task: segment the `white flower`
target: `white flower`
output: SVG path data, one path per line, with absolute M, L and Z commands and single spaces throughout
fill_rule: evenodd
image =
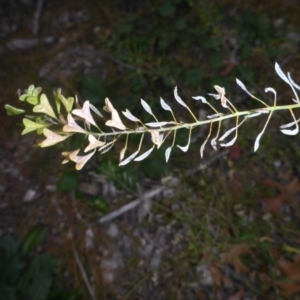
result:
M 68 122 L 65 126 L 64 124 L 63 131 L 66 132 L 75 132 L 84 133 L 86 134 L 87 132 L 77 124 L 71 114 L 68 114 L 67 119 Z
M 106 105 L 102 108 L 106 111 L 111 113 L 111 120 L 109 120 L 104 124 L 108 126 L 117 128 L 121 130 L 125 130 L 126 128 L 124 124 L 122 122 L 117 111 L 113 106 L 109 100 L 108 98 L 105 99 L 105 103 Z
M 217 85 L 214 86 L 214 87 L 218 93 L 219 94 L 207 94 L 209 95 L 214 97 L 214 98 L 218 100 L 220 99 L 221 101 L 221 105 L 226 108 L 228 107 L 226 101 L 227 103 L 227 98 L 225 96 L 225 88 L 223 88 Z
M 48 147 L 56 144 L 62 141 L 63 141 L 69 137 L 70 136 L 64 136 L 57 134 L 54 132 L 46 128 L 43 129 L 43 133 L 46 137 L 46 138 L 40 145 L 40 147 Z
M 77 155 L 80 150 L 81 149 L 77 149 L 75 150 L 66 152 L 62 152 L 62 156 L 65 158 L 62 162 L 62 164 L 64 164 L 68 163 L 71 159 L 70 160 L 70 155 Z
M 94 151 L 84 156 L 78 156 L 77 154 L 73 153 L 69 154 L 69 159 L 75 162 L 76 164 L 75 168 L 77 169 L 75 170 L 81 170 L 88 160 L 94 155 L 95 151 L 94 149 Z
M 152 141 L 156 146 L 157 144 L 157 148 L 158 150 L 161 145 L 163 140 L 163 134 L 158 134 L 160 133 L 156 130 L 151 130 L 153 131 L 150 131 Z
M 87 101 L 85 101 L 82 108 L 80 109 L 74 109 L 72 112 L 72 114 L 78 116 L 82 118 L 90 124 L 97 126 L 91 114 L 90 109 L 90 103 L 87 99 Z
M 105 144 L 105 142 L 100 141 L 94 137 L 94 136 L 90 134 L 88 137 L 89 143 L 90 141 L 89 145 L 85 148 L 84 152 L 87 152 L 93 149 L 104 146 Z

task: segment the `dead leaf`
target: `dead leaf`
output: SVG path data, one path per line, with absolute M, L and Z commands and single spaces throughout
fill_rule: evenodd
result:
M 222 278 L 220 269 L 213 263 L 211 263 L 209 267 L 211 275 L 213 279 L 214 285 L 218 287 L 221 287 L 222 282 Z
M 252 254 L 253 250 L 246 244 L 238 244 L 240 245 L 236 245 L 229 249 L 228 253 L 223 253 L 222 256 L 225 262 L 233 266 L 236 271 L 241 274 L 246 274 L 250 271 L 248 267 L 243 262 L 241 258 L 242 255 Z
M 232 160 L 236 160 L 240 158 L 242 154 L 242 149 L 244 149 L 240 146 L 234 145 L 230 147 L 229 148 L 229 152 L 228 159 Z
M 263 211 L 266 212 L 272 212 L 278 215 L 283 204 L 288 203 L 291 205 L 295 205 L 297 202 L 296 197 L 297 195 L 300 191 L 300 183 L 298 179 L 299 178 L 295 178 L 290 180 L 291 181 L 287 184 L 281 184 L 278 182 L 274 181 L 270 179 L 265 180 L 264 183 L 269 186 L 273 187 L 279 190 L 280 194 L 277 196 L 269 198 L 266 198 L 262 200 L 264 204 Z
M 278 263 L 280 269 L 284 275 L 285 275 L 286 279 L 285 281 L 276 281 L 276 285 L 278 286 L 281 291 L 282 295 L 287 298 L 289 298 L 294 294 L 298 292 L 300 292 L 300 255 L 298 254 L 294 256 L 292 261 L 289 261 L 284 258 L 281 258 Z
M 232 61 L 229 61 L 225 67 L 221 72 L 220 74 L 221 76 L 225 76 L 229 74 L 236 66 L 236 63 L 235 62 L 231 60 Z

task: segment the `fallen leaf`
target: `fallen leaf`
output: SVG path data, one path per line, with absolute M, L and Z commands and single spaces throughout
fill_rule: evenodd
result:
M 222 256 L 225 262 L 233 266 L 236 271 L 241 274 L 246 274 L 250 272 L 249 268 L 243 262 L 241 258 L 242 255 L 248 255 L 253 253 L 253 250 L 246 244 L 240 244 L 238 245 L 232 246 L 227 253 L 223 253 Z
M 287 259 L 283 258 L 280 259 L 278 263 L 279 268 L 285 276 L 285 281 L 276 281 L 276 284 L 281 291 L 282 295 L 287 298 L 289 298 L 293 295 L 298 292 L 300 292 L 300 255 L 298 254 L 294 256 L 292 261 L 288 261 Z
M 269 186 L 273 187 L 279 190 L 280 194 L 279 195 L 274 197 L 266 198 L 262 200 L 264 204 L 263 211 L 266 212 L 272 212 L 278 215 L 283 204 L 287 203 L 293 206 L 297 203 L 296 195 L 300 192 L 300 183 L 298 179 L 299 178 L 295 178 L 290 180 L 291 181 L 287 184 L 281 184 L 278 182 L 274 181 L 270 179 L 265 180 L 264 183 Z

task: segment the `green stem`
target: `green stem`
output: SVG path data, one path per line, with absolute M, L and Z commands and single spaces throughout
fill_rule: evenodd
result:
M 221 116 L 216 118 L 189 123 L 182 123 L 178 125 L 162 128 L 145 129 L 133 130 L 127 130 L 120 132 L 121 131 L 116 132 L 102 133 L 89 132 L 92 134 L 99 137 L 104 136 L 111 136 L 129 134 L 142 134 L 154 130 L 159 132 L 170 131 L 186 128 L 188 129 L 206 124 L 217 122 L 220 122 L 226 119 L 235 118 L 242 116 L 247 116 L 257 112 L 264 111 L 270 113 L 281 110 L 291 110 L 296 108 L 300 108 L 300 103 L 296 103 L 296 104 L 276 106 L 274 107 L 269 106 L 267 107 L 246 111 L 238 112 L 226 115 Z

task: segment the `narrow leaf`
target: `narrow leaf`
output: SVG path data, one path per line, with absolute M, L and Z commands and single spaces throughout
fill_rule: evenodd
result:
M 272 114 L 272 112 L 268 117 L 267 121 L 266 122 L 262 131 L 261 132 L 257 137 L 254 144 L 254 152 L 256 152 L 259 147 L 260 143 L 259 145 L 260 139 L 265 130 L 267 126 L 269 121 L 270 121 Z
M 263 135 L 264 131 L 264 129 L 257 137 L 254 144 L 254 152 L 256 152 L 259 147 L 260 144 L 259 144 L 261 136 Z
M 207 140 L 205 140 L 201 146 L 200 149 L 200 157 L 203 158 L 203 153 L 205 146 L 207 142 Z
M 271 92 L 274 93 L 275 96 L 277 93 L 278 92 L 274 91 L 276 90 L 271 87 L 269 87 L 265 88 L 265 90 L 266 94 L 267 92 Z
M 26 112 L 25 111 L 25 110 L 17 108 L 7 104 L 4 105 L 6 106 L 4 106 L 7 112 L 7 115 L 18 115 Z
M 191 134 L 191 128 L 189 132 L 189 137 L 187 145 L 183 147 L 178 145 L 175 145 L 182 150 L 184 152 L 186 152 L 188 149 L 190 144 Z
M 277 73 L 285 82 L 289 84 L 295 95 L 297 100 L 297 103 L 299 103 L 299 99 L 297 94 L 294 88 L 294 84 L 289 80 L 290 76 L 289 77 L 289 78 L 283 73 L 280 67 L 276 62 L 275 64 L 275 69 Z
M 27 255 L 33 251 L 41 241 L 43 238 L 46 232 L 46 228 L 42 226 L 40 227 L 36 227 L 30 230 L 27 234 L 22 244 L 23 248 L 23 254 L 26 255 Z
M 286 83 L 290 84 L 290 83 L 287 77 L 282 71 L 278 63 L 276 61 L 275 66 L 275 70 L 281 79 L 285 81 Z
M 141 155 L 134 159 L 134 161 L 140 161 L 144 159 L 148 156 L 150 155 L 150 154 L 153 150 L 155 146 L 154 144 L 152 148 L 151 148 L 147 151 Z
M 207 116 L 208 119 L 220 117 L 221 116 L 225 114 L 222 113 L 219 113 L 215 114 Z
M 167 110 L 172 112 L 172 110 L 170 106 L 161 98 L 160 97 L 160 102 L 163 109 Z
M 218 100 L 220 99 L 220 95 L 218 94 L 214 94 L 208 93 L 208 95 L 213 97 Z
M 236 78 L 236 83 L 248 94 L 252 97 L 254 96 L 249 92 L 245 86 L 240 80 Z
M 219 140 L 220 141 L 224 140 L 224 139 L 234 131 L 236 130 L 236 128 L 240 125 L 236 126 L 230 129 L 223 134 Z
M 247 116 L 249 118 L 255 117 L 261 115 L 261 112 L 255 112 L 257 113 L 252 113 Z
M 300 90 L 300 86 L 294 82 L 290 75 L 289 71 L 287 74 L 288 74 L 288 78 L 291 83 L 296 89 Z
M 239 127 L 244 123 L 247 118 L 246 116 L 238 125 L 233 128 L 232 128 L 225 133 L 219 140 L 220 141 L 224 140 L 228 135 L 234 131 L 236 131 L 236 134 L 234 138 L 229 142 L 225 144 L 222 144 L 219 146 L 226 147 L 233 145 L 233 144 L 237 138 L 237 131 L 238 127 Z
M 281 129 L 286 128 L 292 127 L 292 126 L 297 124 L 299 120 L 297 120 L 290 123 L 286 124 L 280 126 Z
M 217 150 L 216 144 L 217 146 L 216 138 L 213 138 L 211 141 L 211 145 L 214 150 Z
M 92 104 L 90 104 L 90 109 L 99 116 L 103 118 L 103 116 L 97 108 Z
M 137 151 L 131 155 L 126 159 L 122 161 L 119 165 L 120 166 L 126 165 L 127 164 L 135 158 L 139 152 L 139 150 Z
M 282 133 L 288 135 L 294 135 L 298 134 L 299 130 L 299 128 L 298 124 L 296 124 L 296 128 L 293 130 L 281 130 Z
M 232 140 L 225 144 L 220 144 L 221 147 L 228 147 L 232 145 L 233 145 L 237 138 L 237 135 L 235 135 L 235 136 Z
M 109 146 L 114 145 L 115 141 L 115 140 L 112 141 L 102 146 L 98 149 L 98 150 L 101 154 L 103 150 L 104 152 L 106 148 L 110 148 L 108 149 L 112 148 Z
M 147 126 L 152 127 L 159 127 L 169 124 L 177 124 L 174 122 L 167 122 L 164 121 L 160 122 L 154 122 L 146 123 Z
M 141 103 L 143 107 L 149 114 L 153 115 L 152 111 L 149 105 L 142 99 L 141 98 Z
M 201 96 L 193 96 L 192 98 L 198 101 L 199 100 L 203 101 L 201 102 L 203 103 L 207 103 L 207 101 L 205 97 Z
M 182 105 L 182 106 L 187 107 L 187 106 L 183 101 L 178 94 L 178 92 L 177 85 L 174 89 L 174 96 L 177 102 Z
M 119 159 L 120 163 L 124 158 L 126 150 L 126 146 L 120 151 Z
M 100 153 L 102 154 L 106 153 L 114 146 L 114 142 L 111 144 L 107 144 L 107 146 L 103 151 L 102 149 Z
M 122 112 L 125 117 L 132 121 L 136 122 L 140 122 L 140 120 L 131 114 L 131 113 L 127 108 L 125 112 L 123 110 Z
M 172 146 L 171 146 L 167 148 L 165 152 L 166 164 L 168 162 L 172 148 Z

